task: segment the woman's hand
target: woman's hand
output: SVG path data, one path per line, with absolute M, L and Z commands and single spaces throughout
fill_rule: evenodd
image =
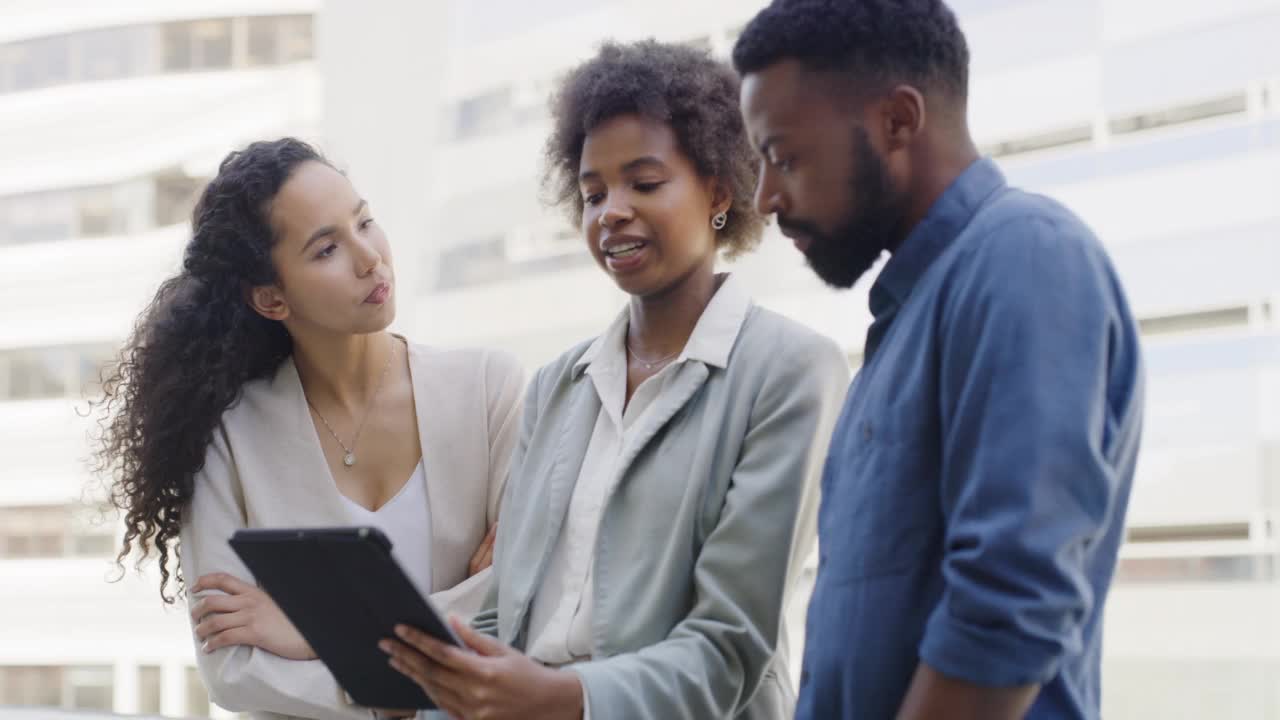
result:
M 497 522 L 490 529 L 471 559 L 469 565 L 469 571 L 468 576 L 474 576 L 492 565 L 494 545 L 496 540 Z
M 571 672 L 547 668 L 508 646 L 477 632 L 455 618 L 449 620 L 455 632 L 468 648 L 448 646 L 417 630 L 403 626 L 395 628 L 399 640 L 383 640 L 379 646 L 391 656 L 390 665 L 413 680 L 451 717 L 467 720 L 483 717 L 487 720 L 526 719 L 549 720 L 580 720 L 583 713 L 584 694 L 578 676 Z
M 195 631 L 206 653 L 225 647 L 236 645 L 254 646 L 288 659 L 301 660 L 317 659 L 317 655 L 272 599 L 262 590 L 225 573 L 215 573 L 200 577 L 191 589 L 192 594 L 208 590 L 222 591 L 224 595 L 208 595 L 200 599 L 191 609 L 191 616 L 196 623 Z

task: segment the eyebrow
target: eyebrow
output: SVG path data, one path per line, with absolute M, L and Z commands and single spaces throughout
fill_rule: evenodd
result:
M 622 166 L 622 171 L 625 173 L 648 167 L 664 168 L 667 166 L 660 159 L 654 156 L 644 156 L 630 161 Z M 600 177 L 600 172 L 589 170 L 580 174 L 579 180 L 583 181 Z
M 334 234 L 337 232 L 336 226 L 330 225 L 319 228 L 314 232 L 301 249 L 300 254 L 306 253 L 309 248 L 318 241 Z M 367 200 L 361 199 L 353 210 L 352 215 L 357 217 L 367 206 Z

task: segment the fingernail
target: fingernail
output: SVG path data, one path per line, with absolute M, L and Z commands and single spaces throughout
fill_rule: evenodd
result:
M 209 645 L 207 641 L 202 643 L 201 648 L 202 646 L 202 651 L 206 653 L 206 654 L 210 652 Z
M 391 643 L 385 640 L 381 640 L 378 644 L 379 649 L 385 653 L 390 654 L 391 652 Z
M 408 634 L 408 630 L 406 626 L 400 625 L 395 626 L 395 632 L 397 636 L 403 638 L 407 638 Z

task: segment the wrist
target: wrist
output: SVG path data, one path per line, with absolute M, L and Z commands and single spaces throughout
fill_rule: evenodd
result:
M 571 671 L 563 670 L 556 670 L 557 681 L 554 685 L 555 689 L 555 707 L 562 710 L 556 716 L 574 720 L 581 720 L 584 715 L 585 696 L 579 675 Z

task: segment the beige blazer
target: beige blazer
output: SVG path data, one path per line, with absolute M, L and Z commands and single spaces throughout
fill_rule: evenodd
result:
M 517 431 L 524 373 L 514 358 L 502 353 L 469 350 L 443 351 L 410 344 L 409 361 L 426 476 L 432 532 L 431 554 L 433 601 L 447 611 L 474 613 L 488 588 L 491 570 L 467 579 L 468 561 L 495 520 Z M 185 514 L 180 540 L 182 576 L 192 585 L 200 575 L 223 571 L 249 581 L 253 578 L 226 542 L 238 528 L 350 526 L 350 514 L 325 461 L 294 363 L 286 360 L 273 378 L 247 383 L 241 401 L 226 412 L 208 451 L 204 468 L 195 477 L 193 501 Z M 212 699 L 218 706 L 264 718 L 298 717 L 324 720 L 371 717 L 369 709 L 352 705 L 322 662 L 288 660 L 253 647 L 237 646 L 206 654 L 197 648 L 198 667 Z

